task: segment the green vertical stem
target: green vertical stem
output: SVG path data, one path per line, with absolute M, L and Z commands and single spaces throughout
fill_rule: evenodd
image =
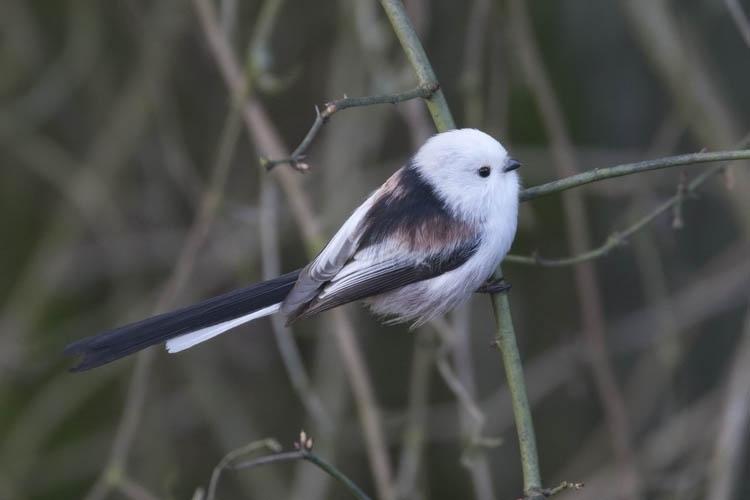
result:
M 524 492 L 527 498 L 545 498 L 537 493 L 541 488 L 541 479 L 538 462 L 538 458 L 534 428 L 526 390 L 522 365 L 518 348 L 507 294 L 493 294 L 491 298 L 493 310 L 498 328 L 495 337 L 495 343 L 500 351 L 503 361 L 510 391 L 519 443 L 524 484 Z M 502 272 L 499 266 L 494 275 L 497 279 L 502 276 Z
M 492 295 L 493 312 L 496 318 L 497 326 L 496 343 L 501 352 L 511 393 L 514 413 L 518 435 L 524 481 L 524 491 L 528 499 L 545 498 L 540 493 L 541 483 L 533 424 L 525 386 L 520 356 L 517 346 L 510 308 L 507 294 Z M 402 0 L 381 0 L 382 5 L 409 61 L 416 73 L 421 85 L 439 85 L 437 78 L 421 43 L 408 17 Z M 438 90 L 426 103 L 438 131 L 444 131 L 456 128 L 444 95 L 438 86 Z M 499 266 L 494 275 L 503 276 Z

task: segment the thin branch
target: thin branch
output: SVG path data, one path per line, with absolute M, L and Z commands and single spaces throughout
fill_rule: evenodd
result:
M 332 465 L 316 455 L 315 455 L 308 451 L 302 449 L 303 458 L 317 466 L 323 470 L 346 487 L 360 500 L 370 500 L 370 498 L 351 480 Z
M 267 448 L 274 452 L 280 452 L 281 446 L 275 439 L 265 439 L 264 440 L 252 442 L 240 448 L 233 450 L 226 454 L 214 468 L 206 495 L 204 500 L 213 500 L 215 496 L 215 492 L 222 472 L 227 469 L 234 468 L 231 463 L 241 456 L 251 453 L 263 448 Z
M 550 497 L 566 490 L 571 489 L 579 490 L 584 487 L 584 483 L 573 483 L 566 481 L 564 481 L 557 486 L 552 488 L 548 488 L 541 490 L 542 495 L 546 497 Z
M 305 171 L 310 167 L 303 160 L 314 139 L 331 116 L 339 111 L 354 107 L 370 106 L 380 104 L 394 104 L 418 98 L 429 99 L 439 90 L 439 85 L 435 83 L 425 83 L 405 92 L 361 97 L 346 97 L 329 102 L 325 104 L 322 111 L 316 107 L 316 118 L 312 126 L 299 146 L 293 151 L 289 157 L 276 159 L 261 158 L 261 163 L 268 171 L 280 164 L 288 164 L 299 171 Z
M 543 196 L 560 192 L 594 182 L 642 172 L 678 166 L 720 161 L 750 159 L 750 150 L 737 150 L 735 151 L 701 152 L 620 165 L 612 167 L 598 168 L 560 179 L 541 185 L 525 189 L 520 193 L 520 201 L 528 201 Z
M 681 205 L 686 193 L 692 193 L 695 188 L 703 182 L 689 186 L 640 219 L 624 231 L 612 233 L 601 246 L 579 255 L 567 258 L 553 259 L 547 259 L 534 255 L 530 257 L 511 255 L 505 256 L 505 261 L 513 263 L 551 267 L 557 267 L 573 265 L 605 256 L 615 249 L 627 244 L 628 238 L 645 227 L 659 216 L 674 207 Z M 712 174 L 725 169 L 726 164 L 717 169 L 713 169 Z
M 507 255 L 504 261 L 517 264 L 555 267 L 573 265 L 605 256 L 615 249 L 626 244 L 629 237 L 645 227 L 659 216 L 673 208 L 681 207 L 683 201 L 688 198 L 703 184 L 710 178 L 719 173 L 724 172 L 732 163 L 728 162 L 723 164 L 713 166 L 700 174 L 691 182 L 687 184 L 681 181 L 677 193 L 672 197 L 647 214 L 623 231 L 612 233 L 601 246 L 584 253 L 572 257 L 556 259 L 546 259 L 535 255 L 529 256 Z M 638 164 L 623 165 L 601 170 L 622 169 L 626 167 L 640 165 L 644 163 L 655 164 L 660 159 Z M 714 154 L 743 153 L 750 153 L 747 149 L 733 152 L 711 153 Z M 694 155 L 684 155 L 676 157 L 666 158 L 660 160 L 670 160 Z M 587 174 L 586 173 L 562 179 L 562 181 Z M 710 153 L 697 153 L 696 155 L 704 155 Z M 538 187 L 548 186 L 554 183 L 550 183 Z M 636 173 L 643 170 L 636 170 L 630 173 Z M 706 161 L 716 161 L 714 158 Z M 664 168 L 676 165 L 666 165 Z M 677 163 L 678 166 L 685 163 Z
M 269 455 L 255 459 L 238 463 L 228 468 L 235 470 L 247 469 L 285 461 L 292 461 L 304 459 L 303 452 L 299 450 L 295 451 L 282 452 L 271 455 Z
M 312 453 L 312 439 L 307 437 L 302 430 L 300 442 L 295 443 L 296 451 L 279 453 L 239 463 L 230 467 L 235 470 L 246 469 L 279 462 L 305 460 L 315 465 L 345 486 L 354 496 L 360 500 L 371 500 L 355 483 L 330 463 Z

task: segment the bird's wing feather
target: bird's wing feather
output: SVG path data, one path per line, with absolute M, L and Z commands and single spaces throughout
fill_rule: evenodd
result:
M 288 324 L 340 305 L 394 290 L 409 284 L 432 278 L 454 269 L 466 262 L 475 252 L 479 241 L 474 240 L 455 247 L 450 251 L 427 256 L 420 260 L 397 257 L 377 262 L 353 259 L 302 308 L 294 312 L 287 317 Z
M 478 244 L 478 231 L 475 225 L 458 219 L 450 212 L 431 186 L 416 171 L 414 167 L 408 164 L 396 172 L 355 211 L 317 257 L 302 270 L 294 287 L 282 304 L 281 311 L 287 318 L 287 323 L 348 302 L 386 292 L 407 284 L 431 278 L 458 266 L 472 255 Z
M 281 311 L 284 315 L 288 316 L 303 307 L 318 294 L 322 286 L 334 277 L 355 254 L 359 246 L 359 241 L 362 235 L 362 223 L 373 202 L 380 192 L 376 191 L 357 209 L 341 227 L 318 256 L 301 271 L 293 289 L 285 299 L 281 307 Z

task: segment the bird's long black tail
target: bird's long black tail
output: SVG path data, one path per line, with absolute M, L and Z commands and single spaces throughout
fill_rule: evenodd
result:
M 162 314 L 128 325 L 94 335 L 75 342 L 66 347 L 65 353 L 81 356 L 80 362 L 70 370 L 75 372 L 88 370 L 121 358 L 155 344 L 208 327 L 229 321 L 282 302 L 296 282 L 299 269 L 273 279 L 230 292 L 178 310 Z

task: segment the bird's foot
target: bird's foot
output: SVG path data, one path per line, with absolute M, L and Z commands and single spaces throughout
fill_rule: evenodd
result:
M 498 278 L 490 278 L 477 289 L 475 293 L 500 293 L 508 291 L 511 287 L 510 283 L 507 282 L 503 276 Z

